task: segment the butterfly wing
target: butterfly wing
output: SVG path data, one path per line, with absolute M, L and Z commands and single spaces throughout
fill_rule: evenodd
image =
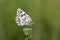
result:
M 19 26 L 30 25 L 32 24 L 32 20 L 30 16 L 25 12 L 19 8 L 17 10 L 16 21 L 16 22 Z

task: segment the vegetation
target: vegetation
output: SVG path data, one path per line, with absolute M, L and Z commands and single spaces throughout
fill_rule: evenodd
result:
M 0 40 L 24 40 L 25 38 L 25 36 L 23 32 L 22 27 L 18 26 L 15 21 L 16 13 L 17 8 L 19 8 L 23 9 L 26 13 L 30 15 L 33 20 L 34 24 L 32 26 L 32 30 L 33 28 L 32 33 L 33 31 L 32 36 L 33 34 L 32 40 L 60 40 L 60 0 L 0 0 Z

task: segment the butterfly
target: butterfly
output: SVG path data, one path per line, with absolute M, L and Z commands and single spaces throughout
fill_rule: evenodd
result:
M 30 25 L 32 25 L 32 23 L 33 23 L 31 18 L 26 12 L 19 8 L 17 10 L 16 18 L 15 19 L 18 26 Z

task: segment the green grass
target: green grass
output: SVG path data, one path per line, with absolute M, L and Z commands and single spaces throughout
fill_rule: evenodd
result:
M 33 20 L 34 24 L 32 26 L 33 30 L 31 31 L 33 31 L 32 36 L 33 34 L 32 40 L 60 40 L 59 36 L 60 38 L 60 0 L 0 0 L 0 40 L 24 40 L 25 36 L 23 32 L 21 27 L 18 27 L 18 26 L 15 21 L 16 12 L 17 8 L 21 8 L 22 9 L 26 12 L 28 13 L 26 14 L 29 14 Z

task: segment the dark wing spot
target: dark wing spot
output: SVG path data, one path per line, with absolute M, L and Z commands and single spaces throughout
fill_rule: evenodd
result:
M 22 13 L 22 11 L 19 12 Z
M 23 14 L 23 15 L 20 16 L 22 17 L 26 15 L 27 14 Z
M 22 15 L 27 15 L 25 13 Z
M 18 19 L 18 23 L 21 23 L 21 21 L 19 17 Z

